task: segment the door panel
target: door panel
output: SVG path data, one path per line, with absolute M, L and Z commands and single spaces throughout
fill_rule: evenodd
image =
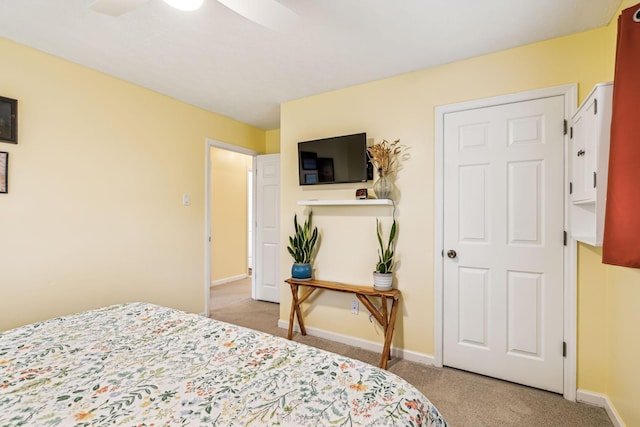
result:
M 489 270 L 476 268 L 460 268 L 459 273 L 459 311 L 466 314 L 460 317 L 458 341 L 462 344 L 485 348 L 488 348 L 488 299 Z
M 459 226 L 460 232 L 460 240 L 467 242 L 488 243 L 488 204 L 485 202 L 488 200 L 489 190 L 487 183 L 488 165 L 479 164 L 477 165 L 464 166 L 459 169 L 459 187 L 460 209 L 461 213 L 458 217 L 460 222 Z
M 507 275 L 508 297 L 508 321 L 507 325 L 508 335 L 507 351 L 513 355 L 522 355 L 540 358 L 541 354 L 540 350 L 542 326 L 542 315 L 541 311 L 542 303 L 541 298 L 542 292 L 543 275 L 523 272 L 508 271 Z
M 563 143 L 564 97 L 558 96 L 449 113 L 444 115 L 444 251 L 454 250 L 457 256 L 444 258 L 444 307 L 443 363 L 447 365 L 557 392 L 563 391 L 563 238 L 564 209 L 563 205 L 564 155 Z
M 542 182 L 544 163 L 538 159 L 533 161 L 513 162 L 508 163 L 508 240 L 510 244 L 540 245 L 542 241 L 542 226 L 539 222 L 543 219 L 541 201 L 543 194 Z

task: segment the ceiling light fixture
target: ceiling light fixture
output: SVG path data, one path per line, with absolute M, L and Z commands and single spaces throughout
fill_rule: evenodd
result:
M 194 11 L 200 8 L 205 0 L 164 0 L 167 4 L 177 9 L 184 11 Z

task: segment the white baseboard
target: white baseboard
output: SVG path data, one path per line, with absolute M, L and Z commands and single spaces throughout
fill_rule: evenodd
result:
M 305 328 L 308 336 L 309 335 L 356 347 L 375 352 L 381 353 L 383 348 L 383 343 L 379 343 L 333 332 L 306 326 Z M 426 365 L 435 365 L 435 360 L 433 356 L 420 353 L 392 346 L 391 351 L 392 358 L 399 358 Z M 288 329 L 289 325 L 288 321 L 284 320 L 278 320 L 278 326 L 284 329 Z M 300 332 L 299 326 L 295 323 L 293 331 Z
M 606 395 L 591 392 L 583 390 L 577 390 L 577 401 L 599 407 L 604 408 L 611 421 L 615 427 L 625 427 L 624 423 L 619 416 L 612 403 Z
M 250 276 L 247 274 L 241 274 L 243 275 L 239 275 L 225 278 L 214 281 L 211 281 L 210 286 L 217 286 L 221 285 L 235 281 L 241 280 L 246 278 Z

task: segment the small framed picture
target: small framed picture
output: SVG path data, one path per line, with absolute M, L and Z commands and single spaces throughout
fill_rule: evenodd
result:
M 5 142 L 17 144 L 17 100 L 3 97 L 0 96 L 0 142 Z
M 318 174 L 316 173 L 305 173 L 304 177 L 305 179 L 305 184 L 317 184 L 318 182 Z
M 8 193 L 8 162 L 9 152 L 0 152 L 0 193 Z

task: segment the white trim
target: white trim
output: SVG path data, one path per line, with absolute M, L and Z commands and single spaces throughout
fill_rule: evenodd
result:
M 204 303 L 204 313 L 210 313 L 210 299 L 211 277 L 211 244 L 210 240 L 211 232 L 211 148 L 213 147 L 243 154 L 253 156 L 254 160 L 253 168 L 255 171 L 255 157 L 260 154 L 256 151 L 242 147 L 208 138 L 205 138 L 205 195 L 204 236 Z
M 248 236 L 246 244 L 247 244 L 247 249 L 246 258 L 248 272 L 256 271 L 253 264 L 254 253 L 253 252 L 255 248 L 253 242 L 253 234 L 255 233 L 254 226 L 254 211 L 253 194 L 255 187 L 253 184 L 253 164 L 255 161 L 255 157 L 252 157 L 252 162 L 251 169 L 246 170 L 246 181 L 247 209 L 246 213 L 247 217 L 247 232 Z
M 210 151 L 211 145 L 208 139 L 205 139 L 205 189 L 205 213 L 204 218 L 205 222 L 204 227 L 204 265 L 205 269 L 204 274 L 204 312 L 207 318 L 209 317 L 210 309 L 210 291 L 211 269 L 211 244 L 210 240 L 211 232 L 211 190 L 210 186 L 211 174 L 211 158 Z
M 305 328 L 308 335 L 317 337 L 352 346 L 378 353 L 382 353 L 383 344 L 337 333 L 307 326 Z M 396 358 L 431 366 L 436 362 L 432 356 L 392 346 L 391 351 L 392 358 Z M 277 326 L 283 329 L 288 329 L 289 325 L 288 321 L 279 319 Z M 299 326 L 296 322 L 294 325 L 294 331 L 300 332 Z
M 443 367 L 443 328 L 444 324 L 443 315 L 443 280 L 444 234 L 444 210 L 443 206 L 444 196 L 444 122 L 445 107 L 436 107 L 434 120 L 435 129 L 434 152 L 435 157 L 434 172 L 434 251 L 434 350 L 435 366 L 439 367 Z
M 218 148 L 234 152 L 251 156 L 255 156 L 263 154 L 254 150 L 239 146 L 208 138 L 207 137 L 206 141 L 209 146 Z
M 213 281 L 211 281 L 210 286 L 218 286 L 232 282 L 244 279 L 250 276 L 247 274 L 240 274 L 242 275 L 233 276 Z
M 251 281 L 251 298 L 256 300 L 256 270 L 255 266 L 257 265 L 257 237 L 256 239 L 257 231 L 257 197 L 257 175 L 256 171 L 258 154 L 252 158 L 252 181 L 251 185 L 253 186 L 252 197 L 252 207 L 251 220 L 253 221 L 252 228 L 252 237 L 251 241 L 252 249 L 252 265 L 250 266 L 252 270 Z
M 443 233 L 444 217 L 443 209 L 444 193 L 444 115 L 448 113 L 557 96 L 564 96 L 565 112 L 565 120 L 569 121 L 577 107 L 577 84 L 564 85 L 493 97 L 435 107 L 435 163 L 434 167 L 435 177 L 435 184 L 434 265 L 434 364 L 439 367 L 443 366 L 443 263 L 444 237 Z M 569 400 L 575 400 L 576 392 L 576 359 L 577 339 L 576 324 L 577 320 L 576 245 L 574 240 L 569 237 L 564 252 L 564 303 L 563 307 L 564 323 L 564 339 L 567 345 L 567 356 L 564 363 L 564 397 Z M 565 135 L 565 182 L 564 188 L 568 188 L 569 177 L 568 172 L 568 158 L 567 151 L 569 135 Z M 568 198 L 565 191 L 564 216 L 565 229 L 570 236 Z
M 625 427 L 624 423 L 615 409 L 615 407 L 607 396 L 602 394 L 581 390 L 577 390 L 577 401 L 583 403 L 599 407 L 604 408 L 610 420 L 615 427 Z

